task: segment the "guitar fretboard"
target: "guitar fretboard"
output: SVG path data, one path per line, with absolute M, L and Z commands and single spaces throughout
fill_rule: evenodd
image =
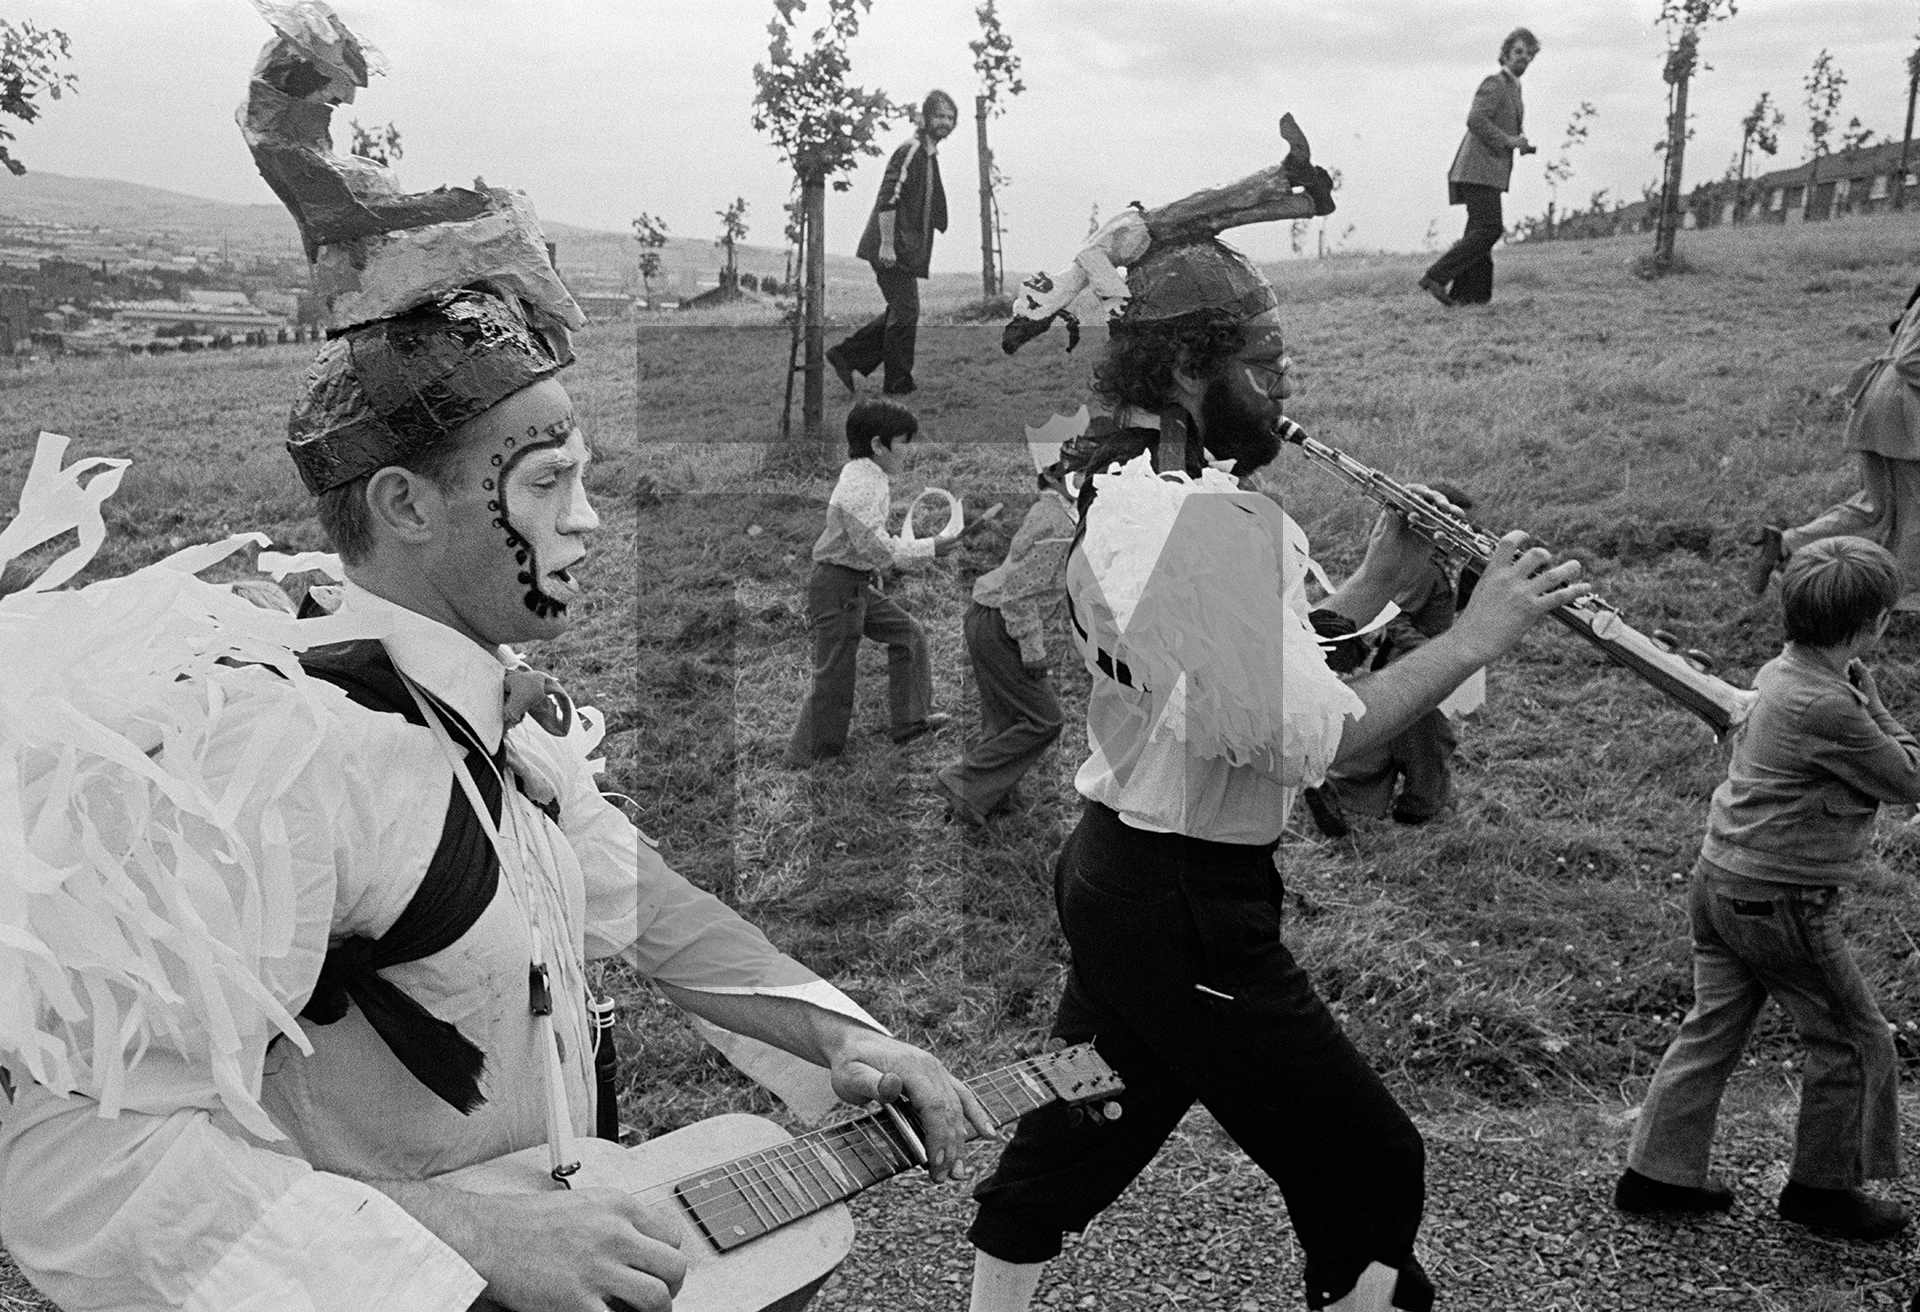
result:
M 724 1252 L 837 1203 L 919 1164 L 903 1131 L 884 1110 L 811 1131 L 777 1147 L 753 1153 L 677 1183 L 674 1192 L 715 1247 Z M 968 1084 L 998 1126 L 1062 1097 L 1055 1090 L 1064 1056 L 1045 1053 L 975 1079 Z M 1070 1094 L 1085 1080 L 1067 1084 Z

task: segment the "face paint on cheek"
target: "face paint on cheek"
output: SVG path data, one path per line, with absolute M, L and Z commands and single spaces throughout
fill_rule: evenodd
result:
M 1269 375 L 1247 366 L 1243 366 L 1242 372 L 1252 390 L 1264 399 L 1273 400 L 1273 395 L 1268 384 Z
M 494 523 L 502 532 L 518 567 L 517 579 L 524 587 L 523 604 L 539 618 L 547 619 L 564 614 L 570 601 L 577 599 L 580 590 L 569 575 L 559 574 L 549 577 L 542 570 L 534 543 L 515 526 L 506 491 L 513 471 L 523 459 L 534 452 L 565 445 L 577 427 L 571 414 L 542 428 L 530 426 L 522 438 L 509 434 L 504 443 L 510 454 L 495 454 L 491 459 L 498 472 L 485 483 L 486 490 L 496 494 L 487 507 L 495 513 Z M 568 596 L 552 595 L 564 589 Z

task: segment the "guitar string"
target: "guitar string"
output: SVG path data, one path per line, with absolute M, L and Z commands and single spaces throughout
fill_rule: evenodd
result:
M 733 1195 L 716 1207 L 709 1203 L 693 1210 L 709 1233 L 739 1226 L 743 1212 L 751 1212 L 757 1229 L 762 1233 L 820 1210 L 912 1167 L 912 1160 L 876 1115 L 846 1122 L 740 1159 L 737 1165 L 752 1169 L 738 1172 L 742 1180 L 759 1185 L 771 1223 L 761 1218 L 754 1193 L 735 1183 Z M 815 1204 L 808 1196 L 804 1210 L 794 1211 L 789 1193 L 784 1210 L 776 1207 L 775 1185 L 781 1183 L 767 1173 L 770 1165 L 806 1162 L 808 1156 L 802 1150 L 809 1139 L 830 1148 L 835 1136 L 851 1149 L 860 1174 L 871 1177 L 861 1182 L 855 1174 L 856 1185 L 825 1204 Z M 875 1149 L 874 1134 L 889 1152 Z M 786 1210 L 794 1214 L 780 1218 L 777 1211 Z
M 811 1133 L 727 1164 L 736 1167 L 732 1188 L 737 1204 L 703 1210 L 709 1220 L 723 1220 L 745 1210 L 754 1212 L 756 1224 L 762 1221 L 757 1212 L 764 1210 L 777 1226 L 815 1212 L 911 1167 L 912 1163 L 880 1117 L 870 1116 Z M 856 1151 L 858 1162 L 876 1178 L 839 1192 L 819 1178 L 817 1157 L 809 1150 L 816 1145 L 832 1148 L 828 1140 L 834 1131 L 861 1130 L 861 1147 L 873 1148 L 868 1128 L 881 1129 L 881 1141 L 902 1157 L 896 1163 L 888 1153 L 878 1153 L 886 1174 L 881 1174 Z M 976 1080 L 975 1096 L 996 1095 L 1005 1099 L 1011 1109 L 1016 1103 L 1008 1089 L 1021 1088 L 1034 1098 L 1039 1092 L 1018 1076 L 1018 1066 L 1038 1066 L 1034 1058 Z M 828 1202 L 816 1204 L 806 1184 L 808 1180 L 830 1197 Z M 778 1217 L 781 1210 L 792 1212 L 797 1199 L 806 1209 L 786 1218 Z M 652 1187 L 645 1193 L 671 1192 L 672 1184 Z M 1061 1065 L 1062 1061 L 1049 1059 L 1048 1065 Z M 1036 1081 L 1044 1089 L 1046 1080 Z
M 726 1228 L 744 1211 L 750 1213 L 763 1233 L 822 1210 L 915 1165 L 881 1114 L 870 1115 L 821 1129 L 725 1164 L 721 1178 L 732 1176 L 730 1200 L 718 1207 L 704 1205 L 695 1211 L 704 1226 Z M 799 1196 L 806 1206 L 795 1213 L 793 1191 L 770 1168 L 813 1163 L 805 1149 L 814 1143 L 832 1149 L 829 1139 L 836 1133 L 851 1143 L 851 1130 L 860 1131 L 860 1147 L 873 1148 L 869 1130 L 876 1130 L 891 1153 L 876 1153 L 885 1171 L 881 1174 L 856 1149 L 855 1158 L 873 1178 L 825 1203 L 815 1204 L 803 1185 Z M 1018 1103 L 1010 1091 L 1022 1091 L 1038 1106 L 1054 1099 L 1039 1096 L 1053 1087 L 1039 1066 L 1043 1061 L 1052 1068 L 1067 1064 L 1066 1054 L 1041 1054 L 971 1081 L 976 1097 L 990 1094 L 1004 1098 L 1010 1109 Z M 680 1180 L 654 1186 L 640 1193 L 671 1196 L 676 1187 L 705 1173 L 694 1173 Z M 1031 1082 L 1020 1077 L 1021 1068 L 1031 1068 L 1035 1077 Z M 794 1183 L 800 1183 L 799 1172 L 791 1172 Z M 781 1209 L 794 1214 L 780 1218 Z M 762 1221 L 762 1209 L 771 1220 Z

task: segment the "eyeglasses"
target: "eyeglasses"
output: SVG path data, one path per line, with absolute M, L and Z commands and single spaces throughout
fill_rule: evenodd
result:
M 1291 368 L 1293 363 L 1289 357 L 1283 355 L 1274 363 L 1266 363 L 1251 361 L 1240 361 L 1242 367 L 1263 376 L 1266 385 L 1270 387 L 1282 381 Z

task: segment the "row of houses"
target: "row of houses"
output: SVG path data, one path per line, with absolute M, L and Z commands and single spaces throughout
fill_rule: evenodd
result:
M 1913 147 L 1902 167 L 1903 144 L 1891 142 L 1806 161 L 1792 168 L 1772 171 L 1739 183 L 1729 178 L 1699 184 L 1683 199 L 1682 225 L 1690 229 L 1732 224 L 1816 222 L 1901 208 L 1920 210 L 1920 144 Z M 1652 193 L 1644 199 L 1606 211 L 1568 214 L 1555 224 L 1555 238 L 1582 238 L 1651 231 L 1657 218 L 1658 196 Z

